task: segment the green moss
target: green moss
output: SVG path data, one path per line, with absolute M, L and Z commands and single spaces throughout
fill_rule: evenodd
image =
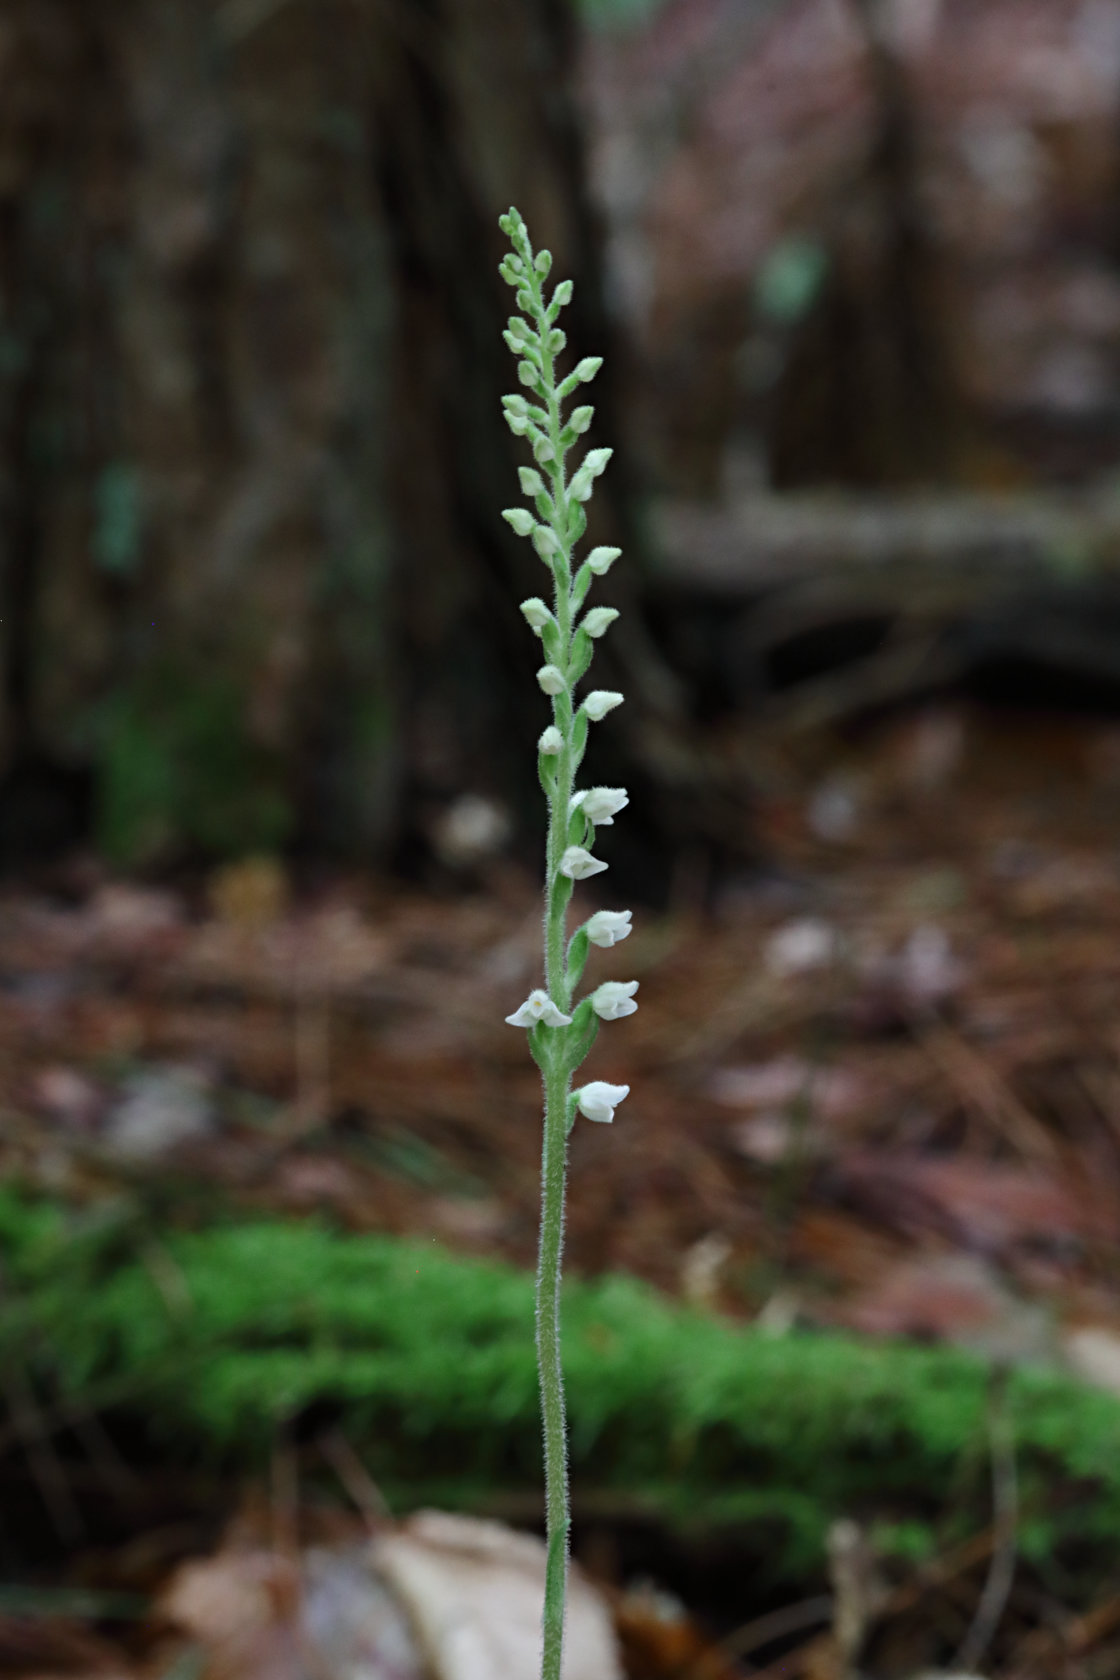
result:
M 481 1491 L 540 1484 L 532 1278 L 502 1264 L 456 1258 L 433 1245 L 267 1220 L 170 1231 L 122 1210 L 89 1220 L 0 1191 L 0 1244 L 15 1300 L 0 1320 L 0 1354 L 21 1343 L 42 1386 L 102 1404 L 163 1453 L 222 1462 L 264 1461 L 278 1425 L 306 1432 L 341 1424 L 390 1495 L 406 1504 L 429 1498 L 468 1505 Z M 906 1552 L 917 1556 L 937 1534 L 987 1521 L 987 1370 L 964 1353 L 811 1334 L 772 1338 L 672 1304 L 632 1279 L 612 1277 L 565 1287 L 565 1333 L 574 1485 L 618 1490 L 681 1522 L 718 1521 L 749 1527 L 775 1577 L 800 1576 L 818 1566 L 827 1523 L 842 1512 L 900 1524 Z M 1120 1537 L 1120 1405 L 1050 1372 L 1018 1372 L 1010 1386 L 1030 1547 L 1038 1557 L 1070 1540 L 1105 1559 Z

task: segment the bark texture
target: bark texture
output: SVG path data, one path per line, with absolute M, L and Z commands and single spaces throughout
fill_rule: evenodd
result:
M 608 349 L 570 85 L 574 42 L 568 0 L 104 0 L 11 0 L 0 20 L 0 765 L 5 779 L 0 851 L 7 861 L 74 837 L 88 818 L 112 856 L 130 865 L 297 843 L 366 859 L 418 856 L 455 798 L 474 789 L 517 811 L 533 800 L 533 652 L 515 604 L 540 588 L 539 563 L 497 518 L 517 494 L 515 467 L 523 452 L 500 423 L 498 401 L 513 372 L 498 331 L 510 303 L 496 269 L 504 245 L 495 218 L 512 200 L 577 288 L 568 335 L 581 354 Z M 626 526 L 615 487 L 597 505 L 601 541 Z

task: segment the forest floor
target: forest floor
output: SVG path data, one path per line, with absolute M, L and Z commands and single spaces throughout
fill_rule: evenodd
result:
M 619 1269 L 732 1318 L 951 1342 L 1006 1364 L 1044 1360 L 1120 1393 L 1120 728 L 1104 722 L 991 712 L 963 704 L 925 710 L 855 738 L 784 748 L 740 738 L 734 748 L 752 762 L 764 868 L 695 902 L 684 870 L 667 911 L 635 913 L 635 934 L 610 954 L 594 953 L 590 978 L 638 978 L 639 1013 L 602 1031 L 587 1073 L 633 1087 L 612 1128 L 580 1123 L 572 1135 L 567 1265 L 587 1277 Z M 216 1195 L 235 1208 L 300 1216 L 323 1209 L 348 1228 L 433 1237 L 453 1249 L 534 1264 L 539 1163 L 538 1084 L 522 1038 L 502 1021 L 538 980 L 540 912 L 531 880 L 505 868 L 469 891 L 427 894 L 353 876 L 295 889 L 275 861 L 250 859 L 185 888 L 122 881 L 79 859 L 47 891 L 9 886 L 0 897 L 0 1176 L 77 1203 L 152 1185 Z M 1083 1642 L 1086 1677 L 1097 1641 L 1116 1630 L 1108 1616 Z M 46 1672 L 42 1652 L 23 1666 L 7 1652 L 4 1673 Z

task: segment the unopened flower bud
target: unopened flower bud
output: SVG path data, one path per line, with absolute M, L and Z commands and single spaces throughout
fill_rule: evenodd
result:
M 516 436 L 524 436 L 528 430 L 530 422 L 527 417 L 518 416 L 511 411 L 507 411 L 505 417 L 510 430 Z
M 535 388 L 538 381 L 538 370 L 530 361 L 521 361 L 518 365 L 518 377 L 521 383 L 528 387 Z
M 536 677 L 539 685 L 544 693 L 551 696 L 559 695 L 566 689 L 567 683 L 563 674 L 556 665 L 548 664 L 537 670 Z
M 632 930 L 631 922 L 632 912 L 628 910 L 617 912 L 604 910 L 594 914 L 584 926 L 589 942 L 601 948 L 609 948 L 629 936 Z
M 630 1085 L 617 1085 L 603 1081 L 591 1081 L 575 1093 L 579 1111 L 590 1120 L 603 1123 L 612 1123 L 616 1107 L 629 1095 Z
M 562 874 L 573 880 L 582 880 L 606 870 L 608 866 L 604 861 L 595 858 L 585 847 L 571 846 L 565 850 L 559 867 Z
M 596 690 L 588 694 L 582 704 L 582 708 L 591 720 L 597 722 L 623 702 L 624 696 L 617 692 Z
M 547 276 L 550 271 L 552 263 L 551 253 L 547 249 L 543 249 L 537 253 L 534 265 L 537 271 L 542 277 Z
M 601 637 L 615 620 L 620 616 L 618 610 L 613 608 L 600 606 L 590 610 L 582 620 L 581 628 L 593 639 Z
M 549 527 L 537 524 L 533 530 L 532 537 L 534 547 L 542 560 L 549 562 L 555 554 L 559 552 L 559 543 L 554 532 Z
M 574 371 L 576 378 L 581 382 L 590 382 L 596 375 L 602 365 L 602 357 L 586 357 L 581 360 Z
M 520 416 L 527 415 L 529 406 L 525 398 L 519 394 L 507 394 L 502 397 L 502 404 L 505 409 Z
M 544 491 L 545 487 L 540 475 L 534 469 L 522 466 L 518 469 L 521 488 L 524 494 L 533 496 Z
M 621 555 L 621 549 L 616 547 L 599 546 L 592 549 L 586 558 L 586 563 L 591 572 L 598 576 L 604 576 L 613 564 Z
M 552 303 L 553 307 L 565 307 L 570 303 L 573 295 L 573 281 L 566 279 L 558 283 L 553 294 Z
M 547 624 L 552 621 L 554 617 L 542 599 L 534 597 L 523 601 L 520 605 L 520 611 L 532 629 L 539 634 Z
M 568 423 L 577 434 L 583 434 L 589 429 L 594 415 L 594 408 L 589 405 L 584 405 L 572 411 Z
M 547 755 L 555 755 L 561 753 L 563 746 L 563 738 L 558 728 L 551 724 L 542 733 L 538 741 L 538 749 L 540 753 Z
M 589 451 L 581 465 L 580 471 L 585 472 L 592 478 L 598 477 L 603 473 L 613 454 L 613 448 L 597 448 Z
M 600 1018 L 606 1021 L 621 1019 L 637 1011 L 638 1005 L 633 1000 L 633 995 L 639 988 L 639 981 L 618 982 L 610 981 L 602 984 L 591 996 L 590 1001 L 593 1009 Z
M 524 508 L 504 509 L 502 516 L 518 536 L 528 536 L 534 531 L 535 521 L 532 515 Z
M 519 1009 L 505 1019 L 508 1025 L 530 1028 L 541 1022 L 549 1026 L 563 1026 L 571 1023 L 571 1017 L 563 1014 L 543 989 L 537 989 L 531 992 Z

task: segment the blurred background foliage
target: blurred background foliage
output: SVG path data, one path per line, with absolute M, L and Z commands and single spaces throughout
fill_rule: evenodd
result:
M 623 623 L 605 656 L 632 700 L 592 772 L 639 789 L 644 828 L 619 863 L 640 892 L 665 879 L 683 845 L 716 864 L 752 856 L 749 780 L 721 763 L 711 719 L 908 636 L 916 618 L 938 646 L 876 672 L 861 699 L 872 706 L 944 686 L 980 657 L 937 639 L 963 609 L 922 566 L 931 548 L 970 567 L 989 608 L 988 564 L 1011 550 L 1025 563 L 976 634 L 1116 690 L 1120 671 L 1067 590 L 1064 641 L 1030 603 L 1038 579 L 1076 584 L 1110 563 L 1119 539 L 1112 485 L 1120 308 L 1115 234 L 1120 27 L 1112 0 L 962 8 L 949 0 L 469 0 L 398 7 L 362 0 L 139 0 L 91 8 L 72 0 L 12 0 L 0 22 L 0 866 L 14 867 L 85 842 L 122 868 L 158 869 L 270 850 L 426 871 L 463 866 L 461 800 L 482 800 L 491 835 L 533 844 L 531 664 L 515 604 L 540 578 L 495 514 L 513 495 L 518 450 L 497 419 L 506 368 L 496 213 L 514 199 L 577 286 L 570 336 L 582 352 L 607 354 L 594 436 L 618 452 L 595 506 L 592 537 L 624 543 Z M 784 563 L 815 543 L 825 557 L 780 586 Z M 871 583 L 865 562 L 877 541 L 892 563 Z

